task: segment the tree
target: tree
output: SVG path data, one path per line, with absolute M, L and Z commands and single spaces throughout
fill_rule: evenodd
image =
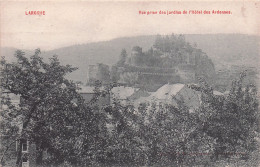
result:
M 112 121 L 110 121 L 113 127 L 109 144 L 108 150 L 110 157 L 113 163 L 118 165 L 143 166 L 155 166 L 159 165 L 168 166 L 217 166 L 223 163 L 222 166 L 230 164 L 237 164 L 242 163 L 246 166 L 257 166 L 257 162 L 253 162 L 246 163 L 245 161 L 249 159 L 254 161 L 259 153 L 256 151 L 257 147 L 256 136 L 257 138 L 257 120 L 259 119 L 258 106 L 258 102 L 256 94 L 256 88 L 252 85 L 243 86 L 242 82 L 245 74 L 242 74 L 239 80 L 233 82 L 232 88 L 228 96 L 220 95 L 213 95 L 213 89 L 204 80 L 200 80 L 199 85 L 189 85 L 189 87 L 201 92 L 201 106 L 193 112 L 189 111 L 182 101 L 178 101 L 178 107 L 170 105 L 156 103 L 152 104 L 141 104 L 137 110 L 129 105 L 123 105 L 116 103 L 114 107 L 108 108 L 107 112 L 110 113 Z
M 50 63 L 45 63 L 41 57 L 39 56 L 41 52 L 38 48 L 33 56 L 28 59 L 24 56 L 24 52 L 18 50 L 15 54 L 17 61 L 13 63 L 7 63 L 4 59 L 1 61 L 2 69 L 1 77 L 2 75 L 1 87 L 5 92 L 14 94 L 20 96 L 20 102 L 19 106 L 14 106 L 9 99 L 3 96 L 2 99 L 2 103 L 7 106 L 2 113 L 2 123 L 9 124 L 19 129 L 8 134 L 10 127 L 2 131 L 14 139 L 12 141 L 18 141 L 18 149 L 16 165 L 20 167 L 21 165 L 23 156 L 22 151 L 22 140 L 26 139 L 37 144 L 38 150 L 42 150 L 48 147 L 53 154 L 57 153 L 58 154 L 65 151 L 58 152 L 54 140 L 69 132 L 68 126 L 72 126 L 76 123 L 75 120 L 82 114 L 84 109 L 83 100 L 77 92 L 76 84 L 65 78 L 65 75 L 72 72 L 77 69 L 67 65 L 61 65 L 56 55 L 50 58 Z M 67 137 L 71 135 L 66 135 Z
M 164 43 L 163 38 L 162 36 L 158 34 L 156 37 L 153 47 L 157 49 L 162 50 L 163 46 L 163 41 Z
M 213 89 L 204 81 L 200 79 L 200 87 L 192 86 L 192 88 L 198 90 L 202 92 L 201 98 L 202 102 L 201 106 L 199 109 L 200 116 L 199 116 L 202 127 L 201 128 L 207 135 L 215 139 L 216 143 L 214 145 L 214 153 L 212 157 L 215 161 L 226 160 L 228 159 L 234 162 L 240 160 L 247 160 L 251 158 L 252 154 L 258 148 L 256 138 L 258 137 L 257 128 L 257 122 L 259 118 L 259 111 L 258 106 L 257 91 L 255 86 L 250 84 L 244 86 L 243 81 L 245 77 L 245 72 L 243 72 L 238 80 L 232 82 L 232 86 L 227 96 L 218 96 L 213 94 Z
M 121 67 L 122 65 L 123 67 L 126 62 L 127 58 L 127 53 L 125 49 L 122 49 L 119 60 L 117 63 L 117 66 Z

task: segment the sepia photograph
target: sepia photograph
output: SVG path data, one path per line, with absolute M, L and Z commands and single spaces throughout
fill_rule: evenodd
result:
M 259 110 L 260 76 L 260 3 L 256 1 L 150 1 L 69 1 L 8 1 L 0 1 L 0 160 L 0 166 L 7 167 L 156 167 L 260 167 L 260 114 Z

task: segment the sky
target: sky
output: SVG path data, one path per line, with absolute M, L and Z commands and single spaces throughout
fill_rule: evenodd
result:
M 235 33 L 255 35 L 260 34 L 259 17 L 260 19 L 260 3 L 255 1 L 237 2 L 164 2 L 117 2 L 108 2 L 102 1 L 91 2 L 81 1 L 73 2 L 65 1 L 47 2 L 45 1 L 31 2 L 6 1 L 8 2 L 1 2 L 0 18 L 1 23 L 0 27 L 1 47 L 13 47 L 21 49 L 31 49 L 40 48 L 43 50 L 50 50 L 67 46 L 109 40 L 120 37 L 131 36 L 164 34 L 205 34 L 228 33 Z M 140 15 L 139 11 L 158 11 L 181 11 L 185 10 L 189 12 L 191 10 L 206 10 L 210 11 L 215 10 L 232 11 L 231 15 L 207 15 L 201 14 L 191 15 L 187 14 L 175 15 L 162 15 L 158 14 L 154 15 Z M 26 11 L 45 11 L 45 15 L 41 16 L 35 15 L 25 15 Z

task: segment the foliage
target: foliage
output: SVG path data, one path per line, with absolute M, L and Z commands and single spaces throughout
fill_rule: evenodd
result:
M 127 53 L 125 49 L 122 49 L 119 60 L 117 63 L 117 67 L 118 65 L 119 67 L 124 65 L 126 63 L 127 57 Z
M 98 106 L 98 98 L 109 95 L 114 85 L 110 85 L 106 88 L 102 88 L 102 83 L 96 80 L 93 99 L 90 103 L 85 103 L 83 98 L 78 93 L 76 84 L 66 79 L 65 75 L 76 69 L 69 66 L 62 66 L 55 56 L 46 64 L 39 55 L 41 51 L 37 50 L 28 60 L 21 51 L 16 51 L 17 63 L 2 62 L 2 74 L 3 78 L 1 84 L 3 90 L 8 94 L 12 93 L 21 96 L 20 105 L 14 105 L 8 95 L 2 97 L 2 103 L 6 106 L 2 113 L 1 132 L 8 140 L 19 141 L 26 138 L 35 143 L 37 147 L 38 163 L 44 166 L 54 165 L 71 166 L 214 166 L 230 164 L 247 163 L 258 159 L 257 140 L 257 122 L 259 118 L 257 92 L 255 86 L 251 85 L 243 86 L 244 73 L 238 80 L 233 82 L 232 87 L 228 95 L 215 95 L 212 88 L 202 79 L 198 85 L 189 85 L 189 87 L 201 92 L 201 104 L 198 109 L 193 112 L 180 100 L 176 106 L 159 103 L 142 104 L 137 108 L 130 104 L 122 104 L 118 99 L 114 99 L 113 104 L 106 106 Z M 17 156 L 17 166 L 19 166 L 22 158 L 21 145 Z M 45 149 L 48 153 L 49 157 L 42 157 Z M 7 141 L 4 145 L 8 147 L 9 143 Z M 251 162 L 250 166 L 257 165 Z
M 242 73 L 240 77 L 237 81 L 233 81 L 232 87 L 227 96 L 218 96 L 213 94 L 213 89 L 209 86 L 202 80 L 201 87 L 193 86 L 193 88 L 202 92 L 202 102 L 201 106 L 197 112 L 199 113 L 199 116 L 203 124 L 202 129 L 207 135 L 215 139 L 217 141 L 214 145 L 214 154 L 212 157 L 212 159 L 217 161 L 229 159 L 237 159 L 232 161 L 244 160 L 248 160 L 252 156 L 252 152 L 256 151 L 257 147 L 258 147 L 257 142 L 258 135 L 257 130 L 259 115 L 258 103 L 256 87 L 253 85 L 248 85 L 243 89 L 242 83 L 246 73 Z
M 152 104 L 143 104 L 135 111 L 131 105 L 125 106 L 117 102 L 114 107 L 107 109 L 111 116 L 111 126 L 114 127 L 111 134 L 113 143 L 110 148 L 110 159 L 113 163 L 122 165 L 129 164 L 138 166 L 142 165 L 153 166 L 213 166 L 239 164 L 246 166 L 257 166 L 259 160 L 257 156 L 259 152 L 257 149 L 257 118 L 259 118 L 258 107 L 258 102 L 256 96 L 256 89 L 252 84 L 243 89 L 242 84 L 244 73 L 238 80 L 233 82 L 232 88 L 227 96 L 221 95 L 214 95 L 213 90 L 204 80 L 200 80 L 200 85 L 190 85 L 191 88 L 201 92 L 201 106 L 194 112 L 189 112 L 188 108 L 180 101 L 177 107 L 158 103 Z
M 77 88 L 76 84 L 64 78 L 66 74 L 72 72 L 76 69 L 68 65 L 64 66 L 60 64 L 57 55 L 50 59 L 50 63 L 45 63 L 39 55 L 41 50 L 36 50 L 34 55 L 27 59 L 22 51 L 16 51 L 17 62 L 13 63 L 7 63 L 4 59 L 2 62 L 2 74 L 3 78 L 1 82 L 1 87 L 5 92 L 18 95 L 20 96 L 20 102 L 19 106 L 14 106 L 8 99 L 3 96 L 2 103 L 7 106 L 1 113 L 2 118 L 5 125 L 3 130 L 4 134 L 19 142 L 17 160 L 16 162 L 17 166 L 21 166 L 22 152 L 21 139 L 26 139 L 36 143 L 38 152 L 38 162 L 42 164 L 42 151 L 47 150 L 50 156 L 49 155 L 48 161 L 55 163 L 60 163 L 64 161 L 73 161 L 77 155 L 74 148 L 77 147 L 77 143 L 82 135 L 93 134 L 89 136 L 87 142 L 91 141 L 96 137 L 96 133 L 98 124 L 90 124 L 94 120 L 98 120 L 97 117 L 101 117 L 96 113 L 92 112 L 84 103 L 84 101 L 81 96 L 77 93 Z M 4 128 L 10 123 L 18 129 L 20 129 L 20 131 L 9 132 L 12 127 Z M 86 124 L 81 124 L 81 122 L 86 122 Z M 85 147 L 89 147 L 87 143 Z
M 145 81 L 153 83 L 156 82 L 161 85 L 165 84 L 169 82 L 186 82 L 186 80 L 181 78 L 182 77 L 190 74 L 190 80 L 196 82 L 198 77 L 205 77 L 208 81 L 212 81 L 215 76 L 215 68 L 213 63 L 208 57 L 202 50 L 197 48 L 186 41 L 184 35 L 175 35 L 173 34 L 164 36 L 158 35 L 152 47 L 146 51 L 142 51 L 142 48 L 138 46 L 133 47 L 132 50 L 131 55 L 127 57 L 127 52 L 123 49 L 119 60 L 116 65 L 112 68 L 111 72 L 112 80 L 115 81 L 120 81 L 124 73 L 131 72 L 137 72 L 139 76 L 137 82 L 140 85 L 147 84 L 141 80 L 143 77 Z M 130 85 L 133 83 L 125 83 Z M 147 85 L 151 87 L 151 84 Z M 158 79 L 153 79 L 154 78 L 160 78 Z
M 190 63 L 195 65 L 195 55 L 198 56 L 204 55 L 203 54 L 200 50 L 193 47 L 187 42 L 186 41 L 184 35 L 181 35 L 177 36 L 173 34 L 170 36 L 167 35 L 165 36 L 158 35 L 154 43 L 153 48 L 150 49 L 146 52 L 140 52 L 139 54 L 135 54 L 135 60 L 136 60 L 133 65 L 140 66 L 155 67 L 168 68 L 172 68 L 179 64 L 186 64 Z M 188 61 L 188 57 L 193 57 L 189 60 Z

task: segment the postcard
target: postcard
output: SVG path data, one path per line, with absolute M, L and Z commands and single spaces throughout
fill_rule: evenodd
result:
M 0 9 L 1 103 L 0 134 L 1 166 L 33 167 L 38 166 L 185 166 L 259 166 L 260 144 L 259 82 L 260 52 L 260 3 L 255 1 L 96 1 L 0 1 Z

